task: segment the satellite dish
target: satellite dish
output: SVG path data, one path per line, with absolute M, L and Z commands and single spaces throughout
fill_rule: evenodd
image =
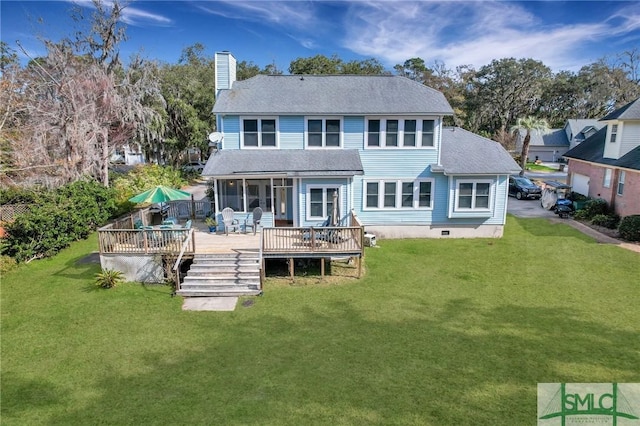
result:
M 208 137 L 209 141 L 213 144 L 215 144 L 222 141 L 223 137 L 223 134 L 219 132 L 212 132 L 214 133 L 210 133 Z

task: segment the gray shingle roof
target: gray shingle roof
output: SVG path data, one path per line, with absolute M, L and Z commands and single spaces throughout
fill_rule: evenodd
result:
M 201 175 L 210 177 L 255 174 L 284 174 L 288 176 L 350 176 L 363 174 L 363 168 L 358 151 L 350 149 L 283 150 L 251 149 L 241 150 L 222 150 L 213 154 L 209 159 Z
M 604 127 L 595 134 L 564 154 L 564 157 L 612 166 L 640 170 L 640 146 L 635 148 L 620 158 L 619 159 L 605 158 L 603 157 L 606 140 L 607 127 Z
M 564 129 L 552 129 L 544 133 L 535 131 L 531 131 L 530 146 L 569 146 L 569 142 L 566 135 Z M 521 140 L 523 141 L 526 135 L 526 130 L 520 129 L 519 131 Z
M 519 173 L 521 169 L 515 161 L 499 143 L 480 136 L 466 130 L 457 128 L 443 128 L 441 156 L 442 168 L 432 167 L 433 171 L 443 171 L 447 174 L 506 174 Z
M 327 75 L 259 75 L 247 80 L 233 82 L 232 90 L 221 90 L 212 112 L 217 114 L 322 115 L 406 114 L 452 115 L 453 110 L 441 92 L 404 77 L 394 76 Z
M 586 128 L 593 127 L 598 131 L 604 124 L 595 119 L 568 119 L 566 123 L 570 128 L 572 134 L 574 138 L 586 129 Z
M 640 119 L 640 98 L 633 101 L 614 111 L 601 119 L 599 121 L 616 120 L 636 120 Z

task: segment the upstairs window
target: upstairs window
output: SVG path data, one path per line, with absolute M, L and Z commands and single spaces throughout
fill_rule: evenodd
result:
M 376 118 L 367 120 L 367 134 L 365 140 L 366 148 L 433 148 L 435 145 L 435 120 L 420 120 L 412 118 L 407 119 L 383 118 L 379 119 Z
M 372 147 L 380 147 L 380 120 L 369 120 L 368 123 L 367 146 Z
M 617 138 L 618 129 L 618 125 L 617 124 L 613 124 L 611 127 L 610 141 L 611 143 L 615 143 Z
M 307 146 L 316 148 L 329 147 L 341 147 L 341 121 L 338 119 L 307 119 Z
M 422 120 L 422 147 L 434 147 L 434 120 Z
M 386 147 L 398 147 L 398 135 L 399 129 L 398 124 L 398 120 L 386 120 Z
M 276 119 L 243 119 L 242 130 L 243 147 L 249 148 L 268 147 L 276 147 Z
M 417 125 L 416 127 L 417 120 L 405 120 L 404 125 L 404 135 L 403 146 L 408 147 L 416 147 L 416 135 Z

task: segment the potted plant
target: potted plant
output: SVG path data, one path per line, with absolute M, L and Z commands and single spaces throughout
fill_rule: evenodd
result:
M 217 228 L 217 224 L 218 224 L 215 218 L 211 217 L 206 217 L 205 222 L 209 229 L 209 232 L 214 233 L 215 233 Z

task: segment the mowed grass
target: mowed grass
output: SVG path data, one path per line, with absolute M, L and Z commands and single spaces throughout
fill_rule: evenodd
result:
M 640 255 L 614 246 L 600 245 L 567 226 L 536 219 L 509 219 L 503 239 L 447 240 L 378 240 L 379 248 L 367 249 L 365 277 L 302 285 L 267 284 L 264 295 L 248 308 L 239 304 L 234 312 L 184 312 L 169 287 L 126 284 L 111 290 L 95 290 L 92 279 L 99 266 L 77 262 L 96 247 L 96 237 L 76 244 L 52 260 L 37 261 L 2 277 L 1 417 L 3 425 L 173 424 L 178 425 L 295 425 L 318 424 L 515 425 L 536 423 L 536 385 L 541 382 L 640 382 Z

